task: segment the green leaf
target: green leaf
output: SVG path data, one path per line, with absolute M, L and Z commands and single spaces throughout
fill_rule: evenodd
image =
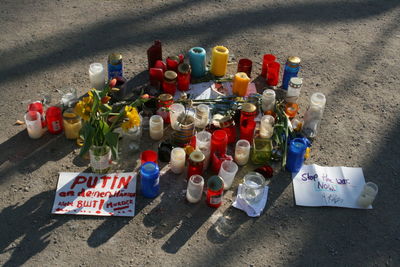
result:
M 111 149 L 112 154 L 114 159 L 118 159 L 118 144 L 119 134 L 113 132 L 109 132 L 105 135 L 105 139 L 106 143 Z
M 94 135 L 95 135 L 95 128 L 91 127 L 93 126 L 88 123 L 85 123 L 82 128 L 81 131 L 83 133 L 84 139 L 84 144 L 80 151 L 79 157 L 80 156 L 82 156 L 88 152 L 92 144 Z

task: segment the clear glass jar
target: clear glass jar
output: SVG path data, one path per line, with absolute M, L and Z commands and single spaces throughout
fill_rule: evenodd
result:
M 209 112 L 210 114 L 209 106 L 204 104 L 201 104 L 197 106 L 195 110 L 195 127 L 198 129 L 205 129 L 209 122 Z
M 268 89 L 264 91 L 262 95 L 262 108 L 263 112 L 270 111 L 274 111 L 275 109 L 276 96 L 275 91 L 271 89 Z
M 188 202 L 192 203 L 196 203 L 200 201 L 201 200 L 204 186 L 204 180 L 202 176 L 200 175 L 194 175 L 189 178 L 186 195 Z
M 273 134 L 274 128 L 274 124 L 275 120 L 273 116 L 269 115 L 265 115 L 261 118 L 260 127 L 260 131 L 259 133 L 261 138 L 271 138 Z
M 265 179 L 262 175 L 256 172 L 250 172 L 244 176 L 244 181 L 242 185 L 241 192 L 239 192 L 240 197 L 244 200 L 250 204 L 254 204 L 259 202 L 262 199 L 264 191 Z
M 303 134 L 308 138 L 312 138 L 316 137 L 319 125 L 322 118 L 326 102 L 326 99 L 324 94 L 317 92 L 312 95 L 310 101 L 310 106 L 308 110 L 306 112 L 304 116 L 304 123 L 302 129 Z
M 235 151 L 235 155 L 234 157 L 237 164 L 241 166 L 246 165 L 249 159 L 251 146 L 250 147 L 250 143 L 246 140 L 242 139 L 236 143 Z
M 140 146 L 140 142 L 142 135 L 142 130 L 140 126 L 136 126 L 131 128 L 126 131 L 122 131 L 122 149 L 123 153 L 132 154 L 130 153 L 135 152 L 139 151 Z
M 179 129 L 178 118 L 181 114 L 185 112 L 185 107 L 181 104 L 177 103 L 173 103 L 169 108 L 169 113 L 170 121 L 172 129 L 177 130 Z
M 109 146 L 98 146 L 92 145 L 89 151 L 90 161 L 90 165 L 93 173 L 103 174 L 108 172 L 111 168 L 111 162 L 112 164 L 111 155 L 111 150 Z
M 161 116 L 157 115 L 152 115 L 154 116 L 151 116 L 149 125 L 150 131 L 150 137 L 154 140 L 158 140 L 162 139 L 163 135 L 163 129 L 164 131 L 163 123 L 163 119 Z

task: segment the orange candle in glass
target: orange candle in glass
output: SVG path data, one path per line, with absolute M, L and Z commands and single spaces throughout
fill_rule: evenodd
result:
M 246 95 L 247 94 L 247 90 L 250 80 L 250 79 L 245 72 L 238 72 L 240 73 L 236 73 L 233 80 L 233 85 L 232 90 L 234 95 L 235 94 L 242 97 Z
M 290 118 L 288 119 L 292 119 L 297 115 L 298 109 L 299 109 L 298 104 L 294 103 L 287 103 L 285 107 L 285 111 L 286 115 Z

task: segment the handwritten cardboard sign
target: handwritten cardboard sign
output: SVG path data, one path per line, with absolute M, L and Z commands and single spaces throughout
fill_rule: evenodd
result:
M 293 181 L 294 192 L 296 204 L 300 206 L 311 206 L 315 207 L 320 206 L 330 206 L 362 209 L 362 207 L 357 204 L 357 200 L 363 189 L 365 182 L 364 176 L 361 168 L 339 167 L 324 167 L 313 164 L 314 165 L 303 165 L 298 173 L 294 174 Z M 371 206 L 367 208 L 373 208 Z
M 88 215 L 111 216 L 134 216 L 136 191 L 136 173 L 115 173 L 100 175 L 102 174 L 84 173 L 69 173 L 61 172 L 59 177 L 55 199 L 52 210 L 52 214 L 67 214 Z

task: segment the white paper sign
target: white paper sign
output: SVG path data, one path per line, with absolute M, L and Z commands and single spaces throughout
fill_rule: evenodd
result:
M 190 94 L 190 98 L 199 100 L 202 99 L 214 99 L 220 96 L 216 91 L 211 88 L 215 86 L 214 82 L 203 82 L 205 83 L 190 84 L 190 90 L 184 93 Z M 232 83 L 230 82 L 223 82 L 225 83 L 221 83 L 223 88 L 219 90 L 224 91 L 226 96 L 231 96 L 232 94 Z M 246 96 L 251 95 L 249 94 L 257 93 L 257 91 L 254 83 L 249 83 Z M 177 91 L 175 94 L 174 99 L 179 99 L 181 95 L 181 91 Z
M 61 172 L 59 177 L 55 199 L 52 210 L 52 214 L 68 214 L 87 215 L 110 216 L 134 216 L 136 191 L 136 173 L 116 173 L 106 174 L 80 173 L 69 173 Z
M 361 168 L 339 167 L 321 167 L 323 166 L 313 165 L 303 165 L 298 173 L 294 174 L 293 181 L 294 192 L 296 204 L 300 206 L 311 206 L 315 207 L 320 206 L 329 206 L 364 209 L 357 204 L 357 200 L 363 189 L 365 182 L 364 176 Z M 371 206 L 367 208 L 373 208 Z

